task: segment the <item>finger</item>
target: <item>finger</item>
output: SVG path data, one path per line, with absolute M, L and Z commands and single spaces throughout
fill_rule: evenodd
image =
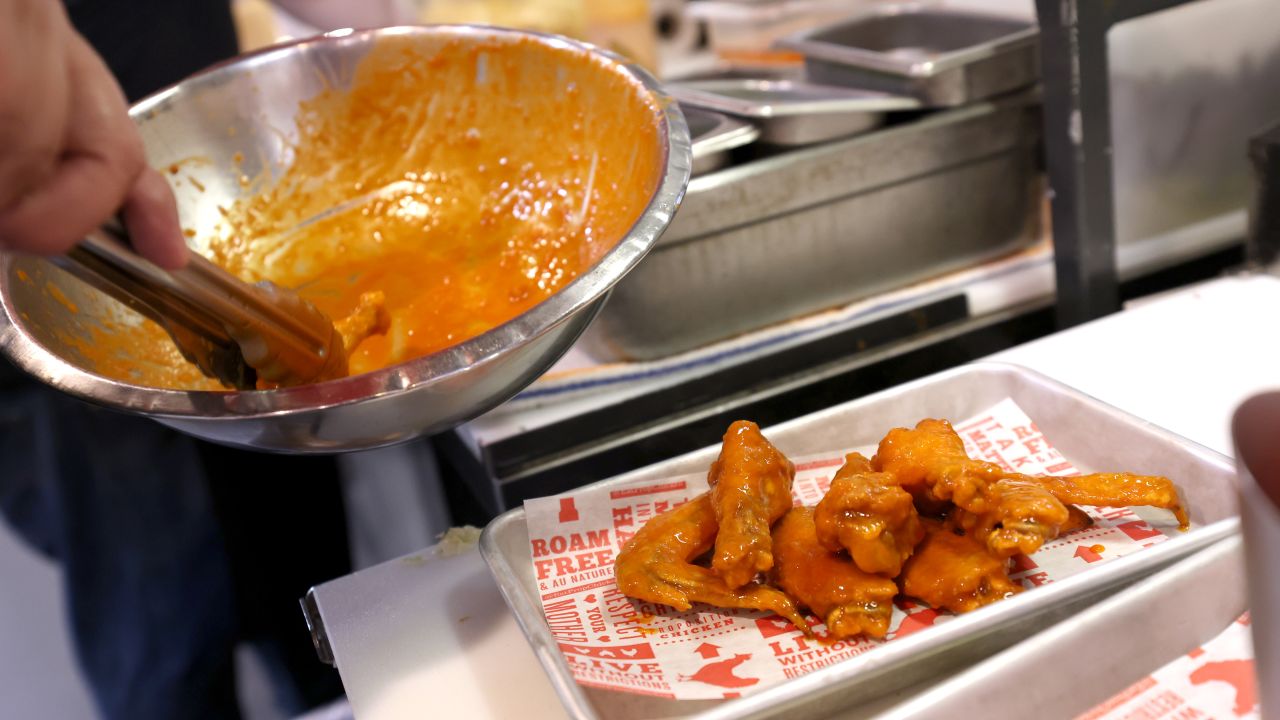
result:
M 1238 460 L 1275 504 L 1280 508 L 1280 445 L 1277 441 L 1280 437 L 1280 392 L 1271 392 L 1252 397 L 1242 404 L 1235 412 L 1232 425 Z
M 21 200 L 15 208 L 0 217 L 0 238 L 4 238 L 6 249 L 42 254 L 63 254 L 72 248 L 91 230 L 113 215 L 123 200 L 122 181 L 119 169 L 103 161 L 99 156 L 75 155 L 64 159 L 49 182 Z
M 105 121 L 102 127 L 111 133 L 111 140 L 105 147 L 105 153 L 117 152 L 122 168 L 138 168 L 136 175 L 128 186 L 120 207 L 135 250 L 165 268 L 177 269 L 187 264 L 188 252 L 180 227 L 175 198 L 169 185 L 159 173 L 146 165 L 142 144 L 136 127 L 127 115 L 126 101 L 112 78 L 110 83 L 102 85 L 102 93 L 87 100 L 99 104 Z M 109 72 L 99 57 L 84 43 L 86 71 L 93 75 L 110 77 Z M 98 136 L 87 136 L 83 142 L 92 149 L 98 146 Z
M 141 143 L 127 113 L 122 93 L 101 61 L 83 39 L 73 33 L 69 42 L 68 79 L 72 92 L 70 111 L 76 122 L 69 125 L 62 156 L 51 177 L 41 185 L 28 193 L 0 217 L 0 236 L 13 249 L 47 253 L 66 252 L 90 230 L 115 214 L 144 166 Z
M 66 39 L 70 32 L 59 3 L 37 2 L 19 2 L 7 12 L 5 22 L 0 22 L 0 212 L 10 208 L 24 196 L 45 182 L 54 173 L 66 132 L 70 100 L 69 96 Z
M 136 251 L 162 267 L 169 269 L 179 269 L 185 265 L 189 257 L 189 252 L 180 228 L 176 202 L 171 188 L 160 173 L 149 167 L 143 170 L 130 190 L 123 209 L 125 223 Z

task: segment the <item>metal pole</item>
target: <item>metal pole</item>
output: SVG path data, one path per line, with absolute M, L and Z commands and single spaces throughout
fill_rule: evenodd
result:
M 1059 326 L 1065 328 L 1114 312 L 1120 308 L 1116 262 L 1106 32 L 1109 26 L 1097 0 L 1037 0 L 1041 35 L 1046 151 L 1051 199 L 1058 305 L 1057 316 Z
M 1063 329 L 1120 310 L 1118 284 L 1107 39 L 1110 28 L 1119 23 L 1197 0 L 1035 0 L 1041 34 L 1041 54 L 1045 115 L 1045 139 L 1052 212 L 1058 305 L 1056 318 Z

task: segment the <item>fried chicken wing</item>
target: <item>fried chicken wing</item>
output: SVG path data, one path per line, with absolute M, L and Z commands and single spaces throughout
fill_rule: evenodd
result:
M 774 528 L 772 533 L 775 563 L 772 573 L 774 583 L 796 600 L 824 619 L 831 636 L 838 639 L 864 634 L 881 639 L 887 632 L 892 611 L 892 600 L 897 593 L 897 586 L 892 580 L 862 571 L 848 559 L 823 547 L 818 541 L 813 508 L 797 507 L 790 510 Z
M 708 477 L 713 505 L 720 530 L 716 539 L 712 567 L 729 588 L 743 587 L 759 573 L 768 571 L 773 563 L 770 527 L 792 507 L 791 485 L 795 474 L 794 465 L 761 434 L 757 425 L 748 421 L 737 421 L 730 426 L 724 437 L 720 455 L 711 467 Z
M 897 477 L 901 485 L 907 488 L 926 486 L 937 500 L 950 501 L 975 513 L 987 511 L 985 488 L 1005 475 L 1003 469 L 994 464 L 973 460 L 966 454 L 962 440 L 947 420 L 926 419 L 919 422 L 914 429 L 894 428 L 883 438 L 872 461 L 874 470 L 890 473 Z
M 813 516 L 818 540 L 826 549 L 836 553 L 845 548 L 860 571 L 894 577 L 900 573 L 903 563 L 923 537 L 924 532 L 911 494 L 899 486 L 896 477 L 889 473 L 874 472 L 870 461 L 859 453 L 850 453 L 833 479 L 829 490 L 816 507 Z
M 1000 557 L 1031 553 L 1056 536 L 1069 519 L 1069 512 L 1061 501 L 1030 477 L 1006 472 L 998 465 L 968 458 L 962 440 L 946 420 L 925 419 L 912 430 L 897 427 L 881 441 L 873 464 L 883 471 L 895 474 L 904 485 L 926 485 L 935 498 L 954 501 L 960 526 Z
M 948 523 L 925 520 L 926 537 L 906 563 L 900 581 L 903 593 L 921 600 L 936 608 L 943 608 L 959 613 L 969 612 L 979 607 L 991 604 L 1022 590 L 1021 586 L 1009 580 L 1006 560 L 992 556 L 981 542 L 960 533 L 959 529 Z
M 1031 478 L 1024 476 L 1010 476 L 1001 479 L 987 487 L 988 511 L 981 513 L 972 513 L 958 507 L 954 515 L 960 527 L 980 542 L 985 542 L 990 552 L 1001 558 L 1007 558 L 1019 554 L 1030 555 L 1047 542 L 1056 538 L 1072 518 L 1066 506 Z
M 719 528 L 709 492 L 705 493 L 684 504 L 650 519 L 623 548 L 616 558 L 614 568 L 618 589 L 629 597 L 670 606 L 682 611 L 690 608 L 694 601 L 718 606 L 772 611 L 785 618 L 807 633 L 809 626 L 790 598 L 778 590 L 757 584 L 732 589 L 710 569 L 694 565 L 691 561 L 712 548 Z
M 385 334 L 390 326 L 390 318 L 385 306 L 386 302 L 385 295 L 382 291 L 370 291 L 360 295 L 357 307 L 353 312 L 344 318 L 335 322 L 335 328 L 342 338 L 346 351 L 350 353 L 369 336 Z
M 1189 517 L 1179 489 L 1170 479 L 1160 476 L 1145 476 L 1128 473 L 1099 473 L 1087 475 L 1070 477 L 1040 476 L 1033 479 L 1062 502 L 1082 505 L 1123 507 L 1134 506 L 1149 506 L 1172 511 L 1183 530 L 1189 528 Z
M 911 485 L 903 488 L 912 496 L 917 512 L 920 516 L 940 520 L 944 519 L 953 511 L 955 506 L 952 502 L 938 499 L 933 493 L 931 488 L 926 485 Z
M 809 629 L 799 609 L 804 606 L 823 618 L 833 638 L 886 636 L 895 595 L 900 592 L 943 610 L 965 613 L 1022 591 L 1008 576 L 1010 556 L 1029 555 L 1060 534 L 1091 526 L 1094 520 L 1076 505 L 1149 506 L 1171 510 L 1185 529 L 1189 518 L 1179 489 L 1169 478 L 1118 473 L 1065 477 L 1028 476 L 967 456 L 962 439 L 946 420 L 925 419 L 912 428 L 895 428 L 884 437 L 872 459 L 849 453 L 826 494 L 814 508 L 792 508 L 793 464 L 748 421 L 734 422 L 707 477 L 712 490 L 686 504 L 649 520 L 614 561 L 618 586 L 625 595 L 686 610 L 695 602 L 776 612 L 807 633 Z M 710 567 L 693 561 L 710 551 Z
M 1094 524 L 1094 519 L 1077 506 L 1068 504 L 1069 520 L 1060 528 L 1060 534 L 1065 534 L 1090 527 Z

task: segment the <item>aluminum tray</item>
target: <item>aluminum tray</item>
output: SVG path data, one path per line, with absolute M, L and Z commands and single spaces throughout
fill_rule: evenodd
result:
M 887 112 L 920 110 L 920 103 L 913 98 L 877 92 L 819 85 L 799 81 L 754 79 L 719 79 L 668 85 L 667 90 L 685 106 L 694 106 L 748 119 L 760 129 L 760 139 L 769 144 L 791 146 L 811 144 L 862 133 L 884 124 Z
M 1242 539 L 1235 537 L 1217 544 L 963 672 L 932 689 L 877 716 L 877 720 L 947 720 L 960 717 L 981 717 L 987 720 L 1024 720 L 1028 708 L 1053 708 L 1047 716 L 1067 718 L 1082 714 L 1220 634 L 1246 610 L 1245 570 Z
M 681 107 L 690 130 L 693 160 L 692 171 L 693 176 L 705 174 L 729 165 L 731 151 L 757 141 L 761 132 L 749 123 L 715 112 L 681 103 Z
M 913 96 L 930 106 L 950 108 L 1034 84 L 1039 78 L 1038 49 L 1038 28 L 1028 20 L 944 8 L 913 5 L 887 5 L 837 23 L 801 32 L 779 40 L 777 45 L 804 54 L 807 77 L 816 82 L 848 86 Z
M 840 710 L 966 666 L 1007 647 L 1167 565 L 1238 532 L 1232 463 L 1226 458 L 1022 367 L 997 363 L 980 363 L 961 367 L 773 427 L 767 434 L 785 453 L 800 455 L 876 442 L 889 427 L 914 423 L 923 417 L 967 417 L 1007 397 L 1013 398 L 1066 457 L 1083 470 L 1119 468 L 1164 474 L 1177 479 L 1185 491 L 1194 528 L 1163 543 L 885 645 L 863 655 L 733 701 L 671 701 L 581 687 L 575 681 L 545 623 L 532 570 L 526 520 L 522 508 L 496 518 L 484 531 L 480 547 L 503 593 L 572 717 L 583 719 L 682 717 L 716 720 L 786 716 L 790 720 L 828 717 Z M 705 470 L 719 449 L 710 447 L 600 483 L 606 486 Z
M 1040 237 L 1039 142 L 1041 126 L 1038 98 L 1030 94 L 934 114 L 861 136 L 748 162 L 692 181 L 671 226 L 643 262 L 615 287 L 608 302 L 582 340 L 597 358 L 649 359 L 667 356 L 779 322 L 874 295 L 1028 246 Z

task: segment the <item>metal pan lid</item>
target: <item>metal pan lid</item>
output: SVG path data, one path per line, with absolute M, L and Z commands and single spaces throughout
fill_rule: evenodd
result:
M 738 116 L 756 119 L 787 116 L 842 113 L 908 111 L 922 109 L 921 103 L 915 98 L 866 90 L 818 85 L 806 82 L 789 80 L 725 79 L 698 81 L 669 85 L 666 90 L 683 105 L 699 107 Z

